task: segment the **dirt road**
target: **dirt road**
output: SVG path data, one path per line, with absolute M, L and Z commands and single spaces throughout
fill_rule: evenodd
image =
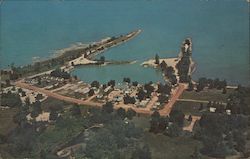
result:
M 190 124 L 191 125 L 185 126 L 187 127 L 183 127 L 183 131 L 184 130 L 191 132 L 193 131 L 193 128 L 196 121 L 200 120 L 201 117 L 199 116 L 192 116 L 192 120 Z
M 159 111 L 160 115 L 165 116 L 169 115 L 169 114 L 171 111 L 175 103 L 180 96 L 186 88 L 188 86 L 185 84 L 180 83 L 179 85 L 174 91 L 171 98 L 170 97 L 170 101 L 165 105 L 163 109 Z
M 204 103 L 206 104 L 210 102 L 206 100 L 201 100 L 187 99 L 177 99 L 177 101 L 191 102 Z M 224 102 L 219 103 L 226 106 L 228 104 Z
M 75 104 L 91 106 L 98 107 L 103 107 L 101 106 L 105 103 L 100 103 L 94 102 L 90 100 L 85 100 L 85 101 L 78 99 L 61 95 L 49 90 L 45 90 L 45 89 L 33 86 L 23 82 L 24 81 L 19 81 L 15 83 L 16 85 L 16 86 L 27 89 L 42 93 L 50 97 L 61 100 L 66 102 L 75 103 Z M 159 111 L 160 114 L 164 116 L 169 115 L 173 107 L 173 106 L 179 97 L 185 89 L 186 85 L 184 84 L 180 84 L 173 92 L 173 94 L 169 102 L 170 103 L 167 103 L 163 109 Z M 115 105 L 115 107 L 113 108 L 117 109 L 121 107 L 127 110 L 127 109 L 131 108 L 140 114 L 144 114 L 149 115 L 153 113 L 148 107 L 146 108 L 137 108 L 132 105 L 128 105 L 120 104 L 119 105 Z M 152 103 L 153 103 L 156 101 L 154 100 Z
M 65 96 L 55 93 L 51 91 L 36 87 L 22 82 L 23 81 L 18 81 L 17 83 L 16 81 L 16 86 L 23 88 L 24 88 L 38 92 L 40 92 L 46 94 L 47 96 L 67 102 L 73 103 L 81 105 L 85 105 L 92 106 L 101 107 L 102 105 L 103 104 L 89 101 L 85 101 L 78 99 Z

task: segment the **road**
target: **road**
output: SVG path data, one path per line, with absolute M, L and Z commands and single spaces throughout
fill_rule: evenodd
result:
M 210 102 L 206 100 L 201 100 L 187 99 L 177 99 L 177 101 L 191 102 L 205 103 L 205 104 Z M 227 103 L 221 102 L 220 103 L 220 104 L 225 105 L 227 105 Z
M 191 132 L 193 131 L 193 128 L 196 121 L 200 120 L 201 117 L 199 116 L 192 116 L 192 120 L 190 124 L 191 125 L 185 126 L 187 127 L 183 127 L 183 130 Z
M 19 87 L 24 88 L 38 92 L 43 93 L 48 96 L 53 98 L 58 99 L 63 101 L 77 104 L 82 105 L 86 105 L 91 106 L 100 107 L 104 104 L 89 101 L 85 101 L 78 99 L 74 98 L 61 95 L 48 90 L 47 90 L 37 87 L 21 82 L 23 81 L 19 81 L 14 84 Z
M 103 107 L 101 106 L 105 103 L 100 103 L 94 102 L 90 100 L 82 100 L 66 96 L 58 94 L 50 90 L 46 90 L 42 88 L 36 87 L 29 84 L 25 83 L 21 80 L 16 82 L 16 86 L 27 89 L 42 93 L 50 97 L 67 102 L 76 104 L 80 105 L 84 105 L 98 107 Z M 173 92 L 173 94 L 169 102 L 170 103 L 167 103 L 163 109 L 159 111 L 160 115 L 164 116 L 169 115 L 175 103 L 184 90 L 185 90 L 186 86 L 185 84 L 179 84 L 179 85 Z M 132 105 L 131 105 L 117 104 L 119 105 L 115 105 L 114 108 L 117 109 L 121 107 L 127 110 L 127 109 L 131 108 L 138 113 L 141 114 L 151 115 L 152 113 L 152 112 L 148 107 L 146 108 L 137 108 Z M 153 102 L 154 103 L 156 98 L 155 97 Z
M 169 115 L 169 114 L 171 111 L 174 105 L 177 100 L 181 95 L 186 88 L 187 86 L 187 84 L 180 83 L 178 87 L 173 91 L 172 97 L 171 97 L 169 102 L 164 106 L 164 108 L 159 111 L 160 115 L 165 116 Z

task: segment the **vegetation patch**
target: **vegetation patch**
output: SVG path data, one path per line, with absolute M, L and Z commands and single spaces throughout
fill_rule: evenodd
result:
M 227 102 L 228 96 L 230 93 L 234 92 L 234 89 L 227 89 L 227 93 L 225 94 L 222 93 L 222 90 L 214 89 L 206 89 L 204 90 L 199 92 L 193 91 L 184 91 L 180 98 L 183 99 L 201 100 L 208 101 L 212 101 Z

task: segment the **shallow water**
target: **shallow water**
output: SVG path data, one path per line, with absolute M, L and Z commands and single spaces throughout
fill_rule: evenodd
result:
M 202 76 L 208 77 L 226 79 L 233 84 L 242 83 L 249 86 L 249 75 L 249 14 L 248 3 L 244 0 L 191 0 L 187 1 L 179 0 L 160 0 L 154 1 L 150 0 L 124 1 L 53 1 L 12 1 L 4 2 L 1 6 L 1 67 L 6 67 L 13 62 L 17 65 L 22 65 L 30 63 L 33 57 L 40 56 L 38 57 L 45 58 L 53 55 L 53 50 L 63 48 L 77 42 L 87 43 L 87 42 L 99 40 L 108 36 L 118 35 L 138 29 L 144 30 L 138 37 L 122 45 L 111 49 L 104 54 L 106 59 L 123 60 L 137 60 L 138 62 L 132 65 L 113 65 L 104 67 L 92 66 L 77 68 L 73 73 L 78 75 L 82 79 L 86 81 L 91 81 L 97 79 L 104 83 L 110 79 L 122 80 L 123 77 L 131 77 L 132 80 L 137 80 L 142 82 L 162 80 L 161 75 L 152 69 L 140 67 L 140 64 L 145 60 L 152 57 L 157 53 L 162 57 L 173 57 L 177 55 L 180 45 L 184 38 L 188 37 L 192 37 L 194 46 L 193 51 L 193 57 L 197 64 L 197 69 L 193 76 L 196 79 Z

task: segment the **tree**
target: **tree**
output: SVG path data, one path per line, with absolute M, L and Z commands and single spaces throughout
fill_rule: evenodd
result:
M 166 131 L 168 136 L 172 137 L 176 137 L 180 136 L 181 131 L 181 127 L 178 127 L 180 126 L 176 123 L 172 123 L 168 128 Z
M 108 86 L 110 86 L 114 87 L 115 85 L 115 80 L 111 80 L 108 82 Z
M 125 78 L 127 77 L 123 78 L 123 82 L 130 83 L 131 82 L 130 78 Z
M 182 111 L 178 110 L 172 110 L 169 115 L 170 117 L 170 121 L 175 123 L 178 124 L 179 127 L 182 127 L 184 123 L 184 120 L 185 116 Z
M 150 128 L 150 132 L 152 132 L 157 133 L 159 128 L 159 125 L 160 115 L 158 111 L 154 111 L 151 116 L 150 125 L 151 125 Z
M 7 87 L 9 87 L 11 84 L 9 79 L 6 79 L 5 82 Z
M 137 92 L 137 97 L 139 100 L 140 101 L 141 101 L 146 98 L 146 94 L 143 89 L 139 89 L 138 94 Z
M 58 117 L 58 115 L 57 110 L 56 112 L 53 108 L 50 112 L 49 120 L 54 121 L 56 121 Z
M 203 103 L 200 103 L 199 111 L 203 110 Z
M 93 96 L 95 93 L 93 89 L 90 89 L 90 90 L 88 94 L 89 97 Z
M 71 108 L 71 112 L 73 116 L 77 117 L 81 116 L 81 110 L 79 106 L 80 105 L 75 105 Z
M 117 115 L 123 119 L 126 117 L 126 110 L 124 108 L 120 107 L 117 111 Z
M 154 111 L 151 116 L 151 121 L 158 121 L 160 119 L 160 115 L 158 111 Z
M 201 155 L 199 151 L 198 147 L 195 147 L 195 149 L 193 153 L 190 157 L 193 159 L 201 159 Z
M 167 103 L 169 99 L 167 95 L 163 94 L 161 94 L 158 98 L 158 100 L 161 104 L 166 103 Z
M 38 115 L 42 113 L 41 102 L 40 101 L 36 101 L 36 102 L 32 104 L 32 108 L 31 117 L 34 118 L 38 116 Z
M 163 132 L 169 124 L 168 121 L 168 119 L 164 117 L 160 117 L 158 121 L 158 131 Z
M 164 84 L 159 83 L 161 84 L 158 84 L 158 88 L 157 91 L 158 93 L 170 95 L 172 87 L 168 84 L 162 85 Z
M 16 87 L 14 86 L 13 85 L 11 90 L 13 91 L 16 91 Z
M 51 76 L 56 77 L 67 79 L 71 79 L 69 78 L 71 77 L 69 73 L 64 71 L 65 70 L 61 70 L 60 68 L 58 68 L 56 69 L 50 73 Z
M 40 152 L 40 159 L 46 159 L 47 157 L 46 158 L 46 153 L 44 149 L 43 148 Z
M 23 89 L 22 91 L 22 88 L 18 88 L 18 93 L 22 93 Z
M 103 90 L 107 88 L 107 85 L 105 84 L 103 84 L 102 87 Z
M 99 88 L 100 87 L 100 83 L 98 81 L 94 81 L 91 83 L 91 87 L 94 87 Z
M 129 108 L 126 113 L 126 117 L 130 120 L 134 119 L 133 118 L 136 114 L 136 112 L 131 108 Z
M 192 91 L 194 87 L 192 81 L 190 81 L 188 85 L 188 89 L 186 90 L 191 91 Z
M 173 67 L 172 66 L 168 66 L 170 67 L 167 67 L 165 71 L 165 75 L 168 77 L 171 77 L 175 72 Z
M 151 159 L 151 154 L 150 150 L 148 146 L 143 146 L 143 148 L 137 147 L 136 149 L 132 154 L 132 155 L 131 159 Z
M 114 107 L 112 103 L 110 102 L 108 102 L 102 106 L 102 109 L 104 112 L 111 113 L 113 112 L 113 107 Z
M 38 77 L 37 81 L 39 86 L 40 84 L 41 86 L 41 77 Z
M 167 69 L 167 65 L 165 61 L 163 59 L 161 63 L 160 62 L 160 67 L 162 71 L 166 70 Z
M 35 97 L 38 102 L 40 100 L 43 99 L 43 95 L 39 93 L 38 93 L 36 97 Z
M 10 90 L 9 92 L 1 94 L 1 105 L 8 106 L 12 108 L 16 107 L 20 107 L 22 106 L 22 102 L 20 96 L 18 94 L 14 93 L 13 94 Z
M 159 57 L 157 53 L 155 56 L 155 64 L 157 64 L 158 66 L 159 62 Z
M 139 82 L 136 81 L 132 82 L 132 85 L 136 87 L 137 85 L 138 87 L 138 83 Z
M 26 124 L 27 120 L 26 116 L 28 115 L 28 112 L 23 110 L 19 111 L 13 118 L 13 122 L 17 124 L 21 127 L 22 127 Z
M 227 93 L 226 87 L 224 87 L 222 93 L 225 94 Z
M 144 85 L 144 89 L 147 91 L 147 95 L 151 95 L 151 94 L 154 90 L 154 88 L 151 83 L 148 83 Z
M 25 105 L 29 106 L 31 104 L 30 99 L 31 98 L 27 97 L 25 99 Z
M 123 98 L 124 102 L 124 104 L 135 104 L 136 100 L 135 101 L 135 97 L 130 97 L 129 95 L 125 95 Z
M 192 121 L 192 116 L 190 115 L 189 114 L 188 121 Z
M 26 95 L 26 94 L 23 90 L 21 93 L 22 98 L 23 97 L 27 96 Z

